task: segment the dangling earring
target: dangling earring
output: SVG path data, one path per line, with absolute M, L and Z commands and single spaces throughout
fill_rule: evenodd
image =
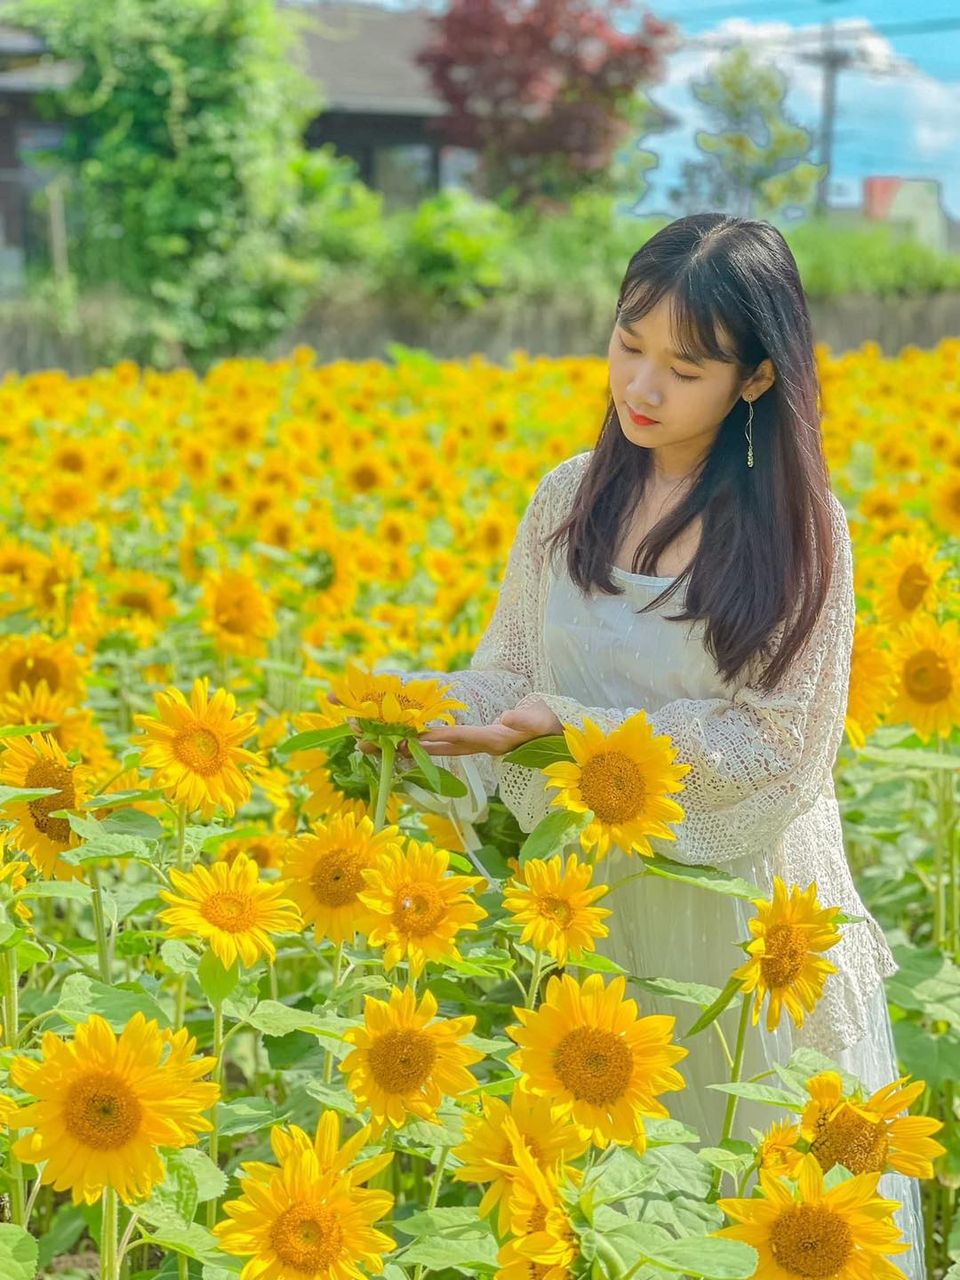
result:
M 748 441 L 747 464 L 749 468 L 753 468 L 754 464 L 754 459 L 752 439 L 753 405 L 752 400 L 747 400 L 749 407 L 749 413 L 747 426 L 745 434 Z

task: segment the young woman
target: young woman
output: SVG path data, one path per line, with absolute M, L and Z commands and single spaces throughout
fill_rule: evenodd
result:
M 770 893 L 773 875 L 805 888 L 815 880 L 820 902 L 860 917 L 827 956 L 839 969 L 827 979 L 823 1000 L 798 1031 L 785 1015 L 777 1032 L 751 1031 L 744 1075 L 762 1073 L 800 1047 L 819 1050 L 873 1091 L 899 1076 L 882 978 L 896 969 L 890 951 L 854 888 L 845 856 L 832 771 L 843 732 L 855 611 L 849 534 L 843 508 L 831 491 L 822 445 L 817 376 L 809 315 L 795 260 L 779 231 L 763 222 L 708 213 L 678 219 L 655 235 L 629 260 L 609 344 L 610 396 L 597 446 L 560 464 L 542 479 L 519 526 L 494 614 L 466 672 L 438 673 L 470 709 L 421 738 L 426 749 L 470 785 L 469 796 L 446 807 L 461 822 L 477 818 L 496 787 L 527 832 L 550 810 L 541 774 L 501 760 L 520 743 L 590 718 L 607 732 L 643 708 L 657 734 L 670 734 L 680 763 L 692 765 L 676 798 L 686 811 L 675 841 L 652 839 L 653 850 L 683 863 L 717 865 Z M 636 977 L 661 976 L 722 987 L 744 956 L 735 944 L 748 939 L 749 902 L 645 876 L 614 890 L 604 902 L 615 911 L 601 949 Z M 670 1097 L 671 1113 L 696 1128 L 705 1143 L 719 1139 L 725 1095 L 707 1087 L 730 1077 L 719 1036 L 697 1036 L 682 1066 L 689 1088 Z M 879 1191 L 904 1205 L 897 1219 L 913 1249 L 895 1261 L 914 1280 L 924 1276 L 918 1184 L 900 1174 L 887 1174 Z M 595 873 L 611 885 L 639 870 L 641 860 L 614 848 Z M 749 1103 L 738 1111 L 739 1136 L 770 1127 L 775 1111 Z M 642 1012 L 680 1013 L 679 1029 L 691 1021 L 689 1009 L 636 991 Z M 729 1043 L 736 1032 L 737 1010 L 730 1008 L 723 1023 Z

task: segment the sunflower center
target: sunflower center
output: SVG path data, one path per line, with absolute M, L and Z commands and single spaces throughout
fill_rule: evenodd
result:
M 269 867 L 271 862 L 271 850 L 267 845 L 261 842 L 252 842 L 245 847 L 243 851 L 258 864 L 260 868 L 265 869 Z
M 200 911 L 204 918 L 216 927 L 228 932 L 242 932 L 255 925 L 256 913 L 253 899 L 249 894 L 228 890 L 215 892 L 200 903 Z
M 143 591 L 129 590 L 120 593 L 117 599 L 117 604 L 122 607 L 151 616 L 153 615 L 153 603 Z
M 570 904 L 567 900 L 560 898 L 546 895 L 539 898 L 539 910 L 541 915 L 552 919 L 562 926 L 570 925 L 573 914 Z
M 343 1231 L 334 1213 L 326 1207 L 295 1204 L 283 1211 L 272 1225 L 269 1238 L 271 1246 L 279 1259 L 284 1265 L 311 1277 L 332 1267 L 342 1251 L 344 1239 Z
M 341 907 L 354 902 L 357 894 L 364 884 L 356 858 L 348 850 L 337 848 L 324 853 L 316 862 L 310 878 L 310 887 L 317 901 L 325 907 Z
M 422 937 L 432 933 L 445 916 L 447 907 L 445 899 L 435 887 L 428 883 L 403 885 L 397 894 L 392 918 L 399 931 L 409 936 Z
M 18 691 L 21 683 L 26 683 L 32 692 L 37 688 L 41 680 L 45 679 L 51 693 L 56 692 L 60 685 L 60 670 L 56 663 L 44 657 L 25 656 L 11 664 L 8 677 L 9 687 L 12 691 Z
M 406 1094 L 419 1090 L 428 1079 L 436 1058 L 436 1051 L 432 1038 L 419 1030 L 399 1028 L 390 1030 L 377 1037 L 368 1050 L 369 1068 L 374 1079 L 384 1092 L 394 1094 Z
M 637 817 L 642 811 L 646 793 L 643 774 L 636 761 L 618 750 L 598 754 L 586 762 L 582 769 L 579 786 L 584 801 L 602 823 L 609 824 L 625 822 Z
M 555 1048 L 553 1056 L 554 1070 L 566 1089 L 577 1099 L 599 1106 L 615 1102 L 624 1094 L 630 1081 L 633 1065 L 633 1057 L 629 1047 L 622 1038 L 609 1031 L 594 1027 L 579 1027 L 565 1034 Z
M 72 1137 L 85 1146 L 103 1151 L 116 1149 L 125 1145 L 136 1135 L 140 1127 L 142 1110 L 139 1102 L 121 1077 L 110 1072 L 98 1072 L 85 1075 L 73 1082 L 68 1089 L 63 1108 L 63 1123 Z
M 69 846 L 71 834 L 70 822 L 65 818 L 53 818 L 49 816 L 52 811 L 62 808 L 73 809 L 77 802 L 70 768 L 48 758 L 39 758 L 25 771 L 24 788 L 36 788 L 55 787 L 59 790 L 53 794 L 41 797 L 27 803 L 31 818 L 36 829 L 56 844 L 65 848 Z
M 767 931 L 765 939 L 765 953 L 760 962 L 761 972 L 767 988 L 779 988 L 789 986 L 801 972 L 807 952 L 805 939 L 801 931 L 786 923 L 773 924 Z
M 918 703 L 931 704 L 945 701 L 951 692 L 952 680 L 948 665 L 941 655 L 930 649 L 925 649 L 910 656 L 905 665 L 904 680 L 908 695 Z
M 207 727 L 192 727 L 178 734 L 174 740 L 173 749 L 180 760 L 191 772 L 204 776 L 212 775 L 221 769 L 223 761 L 223 746 L 219 737 Z
M 827 1280 L 841 1271 L 852 1253 L 853 1243 L 850 1228 L 843 1218 L 822 1204 L 794 1205 L 780 1215 L 773 1223 L 770 1230 L 770 1246 L 777 1263 L 790 1274 L 815 1280 Z
M 897 593 L 900 604 L 905 610 L 912 611 L 919 606 L 930 583 L 930 579 L 921 566 L 916 564 L 911 564 L 901 576 L 898 585 Z
M 824 1122 L 810 1148 L 826 1173 L 839 1162 L 854 1174 L 881 1172 L 885 1166 L 889 1148 L 886 1126 L 882 1120 L 870 1120 L 849 1106 L 843 1106 L 835 1116 Z

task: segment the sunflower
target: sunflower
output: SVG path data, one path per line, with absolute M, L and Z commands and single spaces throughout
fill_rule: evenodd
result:
M 638 1018 L 636 1001 L 624 1000 L 625 978 L 619 975 L 604 989 L 602 974 L 590 974 L 581 987 L 569 974 L 549 977 L 544 1000 L 536 1011 L 513 1007 L 522 1025 L 507 1027 L 507 1033 L 520 1047 L 508 1060 L 520 1072 L 524 1086 L 552 1100 L 556 1117 L 568 1117 L 588 1131 L 594 1144 L 605 1148 L 610 1141 L 631 1145 L 641 1154 L 646 1144 L 642 1115 L 668 1117 L 669 1113 L 655 1095 L 685 1087 L 684 1079 L 671 1065 L 687 1055 L 687 1049 L 670 1043 L 676 1019 L 672 1016 L 656 1015 Z
M 770 1129 L 764 1136 L 759 1146 L 757 1156 L 759 1167 L 776 1176 L 795 1177 L 803 1156 L 803 1151 L 800 1146 L 801 1140 L 800 1124 L 789 1121 L 778 1121 L 772 1125 Z
M 281 833 L 264 830 L 260 835 L 230 837 L 217 843 L 216 850 L 217 859 L 230 863 L 242 852 L 253 859 L 261 870 L 280 870 L 289 837 Z
M 160 719 L 139 713 L 133 716 L 135 724 L 143 730 L 147 739 L 141 758 L 144 767 L 156 769 L 153 784 L 164 789 L 175 802 L 184 802 L 190 812 L 199 807 L 203 819 L 208 820 L 220 806 L 232 817 L 238 806 L 249 800 L 252 788 L 239 767 L 244 764 L 264 766 L 267 762 L 263 755 L 243 749 L 239 744 L 256 730 L 256 712 L 237 714 L 235 696 L 221 687 L 209 702 L 209 678 L 197 677 L 194 681 L 190 705 L 176 686 L 155 694 Z
M 369 805 L 369 789 L 363 784 L 363 795 L 350 794 L 339 785 L 333 775 L 330 753 L 320 747 L 292 752 L 287 764 L 291 771 L 302 772 L 302 783 L 310 793 L 302 804 L 302 812 L 311 822 L 338 814 L 352 814 L 357 821 L 364 816 L 373 817 L 373 810 Z M 343 721 L 339 718 L 324 712 L 305 712 L 294 718 L 293 727 L 298 732 L 328 728 Z M 398 825 L 402 801 L 398 792 L 392 790 L 387 801 L 386 822 Z
M 361 871 L 367 888 L 356 896 L 377 918 L 366 939 L 371 947 L 385 946 L 383 964 L 387 973 L 406 957 L 411 976 L 419 977 L 427 961 L 461 957 L 454 940 L 460 929 L 473 930 L 488 913 L 472 899 L 471 895 L 486 885 L 484 878 L 446 873 L 451 854 L 430 844 L 411 840 L 406 851 L 395 844 L 385 846 L 376 865 Z
M 531 942 L 535 949 L 546 952 L 562 967 L 566 964 L 569 950 L 594 950 L 594 938 L 607 936 L 609 929 L 602 921 L 613 911 L 590 905 L 609 891 L 607 885 L 589 886 L 593 871 L 591 864 L 579 864 L 576 854 L 570 853 L 564 870 L 562 858 L 559 854 L 549 861 L 531 859 L 521 866 L 519 875 L 506 886 L 503 896 L 503 906 L 515 923 L 523 926 L 520 943 Z
M 944 1154 L 945 1148 L 931 1136 L 943 1128 L 942 1122 L 932 1117 L 902 1115 L 924 1090 L 924 1081 L 905 1084 L 910 1077 L 903 1077 L 873 1093 L 869 1098 L 844 1096 L 840 1075 L 830 1070 L 811 1078 L 806 1085 L 811 1099 L 804 1111 L 800 1130 L 825 1173 L 839 1163 L 853 1174 L 895 1172 L 918 1178 L 933 1177 L 932 1160 Z
M 822 994 L 826 977 L 838 969 L 818 954 L 829 949 L 840 940 L 841 934 L 834 921 L 841 908 L 822 908 L 817 899 L 817 886 L 812 882 L 804 892 L 794 885 L 788 893 L 785 883 L 775 876 L 771 900 L 755 899 L 757 915 L 748 922 L 753 939 L 745 948 L 751 958 L 734 973 L 745 993 L 755 993 L 752 1017 L 753 1026 L 758 1023 L 763 999 L 770 994 L 766 1026 L 771 1031 L 778 1027 L 784 1005 L 797 1027 L 802 1026 L 806 1013 L 811 1013 Z
M 898 626 L 914 617 L 919 612 L 934 613 L 941 590 L 939 585 L 948 568 L 948 561 L 936 558 L 941 547 L 921 525 L 907 534 L 895 537 L 885 550 L 876 582 L 877 594 L 877 611 L 880 618 L 891 625 Z
M 884 719 L 894 694 L 895 666 L 891 653 L 880 645 L 889 633 L 887 628 L 865 622 L 859 616 L 856 620 L 852 650 L 849 692 L 845 726 L 849 742 L 858 750 L 864 746 L 867 739 Z
M 366 887 L 362 872 L 376 865 L 387 850 L 398 850 L 399 827 L 390 825 L 375 833 L 372 821 L 365 816 L 358 821 L 350 814 L 336 815 L 307 834 L 300 835 L 286 843 L 282 869 L 288 895 L 296 902 L 306 923 L 314 925 L 316 940 L 328 939 L 337 944 L 353 940 L 357 931 L 368 935 L 381 917 L 358 898 L 358 893 Z
M 891 638 L 896 696 L 886 718 L 893 723 L 902 721 L 911 725 L 922 739 L 928 740 L 935 735 L 946 737 L 960 724 L 960 624 L 955 618 L 939 624 L 931 615 L 922 615 L 915 618 Z
M 0 646 L 0 696 L 19 692 L 23 683 L 32 691 L 45 681 L 50 694 L 65 693 L 75 706 L 85 696 L 86 676 L 90 666 L 90 659 L 83 659 L 75 653 L 72 641 L 66 638 L 55 639 L 42 631 L 4 637 Z
M 513 1127 L 513 1132 L 508 1136 L 512 1149 L 514 1172 L 508 1195 L 509 1222 L 513 1238 L 505 1243 L 498 1254 L 498 1263 L 502 1269 L 498 1274 L 504 1280 L 527 1280 L 532 1276 L 545 1280 L 566 1280 L 571 1275 L 569 1268 L 578 1255 L 577 1238 L 561 1200 L 555 1177 L 539 1165 Z
M 243 966 L 253 966 L 263 954 L 274 960 L 277 950 L 270 934 L 284 932 L 300 932 L 302 924 L 296 904 L 285 897 L 285 886 L 280 882 L 269 884 L 260 880 L 258 863 L 241 852 L 232 862 L 215 862 L 209 867 L 198 862 L 188 873 L 171 867 L 170 880 L 182 896 L 160 889 L 158 896 L 173 905 L 158 913 L 158 918 L 166 923 L 168 936 L 206 939 L 224 968 L 230 968 L 239 957 Z
M 10 800 L 5 807 L 5 813 L 17 822 L 7 833 L 7 845 L 27 854 L 39 874 L 46 879 L 69 880 L 83 878 L 82 867 L 65 862 L 59 855 L 80 845 L 83 839 L 73 830 L 67 818 L 50 816 L 59 809 L 80 810 L 88 798 L 92 773 L 87 765 L 72 765 L 57 742 L 47 733 L 8 738 L 0 760 L 0 784 L 22 788 L 58 788 L 53 793 L 30 800 Z
M 355 1185 L 361 1185 L 390 1164 L 394 1153 L 387 1151 L 353 1164 L 355 1156 L 370 1142 L 373 1135 L 373 1125 L 364 1125 L 340 1146 L 341 1117 L 335 1110 L 325 1110 L 320 1115 L 313 1138 L 298 1126 L 293 1124 L 288 1127 L 273 1126 L 270 1135 L 271 1146 L 278 1161 L 282 1164 L 293 1151 L 311 1149 L 316 1153 L 321 1173 L 335 1172 Z M 270 1166 L 248 1165 L 244 1168 L 270 1169 Z
M 396 1241 L 372 1225 L 390 1211 L 395 1199 L 389 1192 L 359 1187 L 335 1169 L 324 1169 L 315 1148 L 294 1145 L 276 1167 L 258 1163 L 241 1164 L 242 1195 L 223 1204 L 226 1217 L 212 1228 L 220 1248 L 228 1254 L 250 1258 L 240 1273 L 241 1280 L 312 1278 L 316 1280 L 352 1280 L 362 1274 L 360 1266 L 375 1274 L 383 1270 L 382 1256 L 396 1249 Z
M 43 1184 L 52 1183 L 56 1191 L 70 1189 L 73 1203 L 94 1203 L 105 1186 L 113 1187 L 126 1204 L 149 1194 L 166 1176 L 157 1148 L 179 1148 L 195 1143 L 198 1133 L 213 1127 L 201 1113 L 218 1101 L 221 1092 L 217 1083 L 197 1079 L 216 1065 L 213 1057 L 192 1058 L 197 1041 L 183 1029 L 175 1034 L 164 1031 L 137 1011 L 118 1037 L 108 1022 L 97 1013 L 76 1027 L 73 1041 L 65 1041 L 49 1030 L 43 1034 L 41 1062 L 18 1056 L 10 1066 L 11 1080 L 38 1100 L 20 1108 L 10 1127 L 33 1129 L 11 1147 L 17 1158 L 35 1165 L 45 1162 L 40 1176 Z
M 251 657 L 263 657 L 266 653 L 266 643 L 277 633 L 278 623 L 270 596 L 257 583 L 252 563 L 247 556 L 240 567 L 208 571 L 202 579 L 204 616 L 200 625 L 211 635 L 219 652 Z
M 795 1280 L 806 1277 L 812 1280 L 906 1280 L 903 1272 L 885 1257 L 908 1249 L 891 1217 L 900 1204 L 876 1196 L 879 1173 L 858 1175 L 825 1191 L 822 1171 L 816 1159 L 808 1154 L 802 1159 L 796 1192 L 785 1182 L 762 1169 L 759 1174 L 762 1196 L 746 1199 L 719 1199 L 718 1206 L 739 1225 L 724 1228 L 715 1234 L 745 1242 L 758 1251 L 759 1261 L 755 1276 L 760 1280 Z
M 516 1173 L 513 1129 L 517 1138 L 524 1142 L 539 1165 L 544 1168 L 564 1167 L 573 1181 L 580 1182 L 583 1173 L 569 1163 L 581 1156 L 589 1144 L 582 1131 L 569 1117 L 559 1119 L 554 1117 L 550 1099 L 532 1094 L 519 1085 L 514 1089 L 510 1104 L 486 1094 L 482 1095 L 482 1115 L 467 1115 L 464 1119 L 464 1141 L 453 1150 L 462 1163 L 452 1174 L 455 1181 L 489 1184 L 478 1208 L 479 1216 L 484 1217 L 499 1203 L 498 1231 L 502 1236 L 509 1232 L 509 1191 Z
M 9 832 L 0 832 L 0 884 L 7 883 L 10 890 L 15 894 L 26 887 L 27 879 L 23 873 L 29 864 L 24 861 L 8 859 L 7 855 L 9 851 L 7 847 Z M 14 903 L 14 911 L 19 918 L 26 923 L 32 920 L 33 912 L 26 901 L 19 900 Z
M 387 1003 L 366 995 L 364 1009 L 365 1026 L 347 1029 L 343 1040 L 354 1046 L 340 1064 L 340 1070 L 348 1076 L 347 1083 L 360 1108 L 369 1108 L 378 1127 L 388 1122 L 398 1129 L 410 1115 L 433 1120 L 444 1095 L 455 1096 L 477 1084 L 467 1067 L 483 1059 L 483 1053 L 457 1042 L 471 1032 L 476 1020 L 473 1014 L 441 1020 L 429 1026 L 439 1007 L 433 993 L 426 989 L 418 1005 L 412 988 L 392 989 Z
M 682 821 L 685 810 L 666 793 L 683 791 L 682 779 L 693 766 L 673 763 L 676 754 L 667 735 L 655 736 L 645 712 L 639 711 L 607 735 L 586 717 L 581 731 L 573 725 L 564 725 L 564 737 L 574 760 L 555 763 L 544 768 L 547 788 L 561 788 L 550 804 L 578 813 L 592 811 L 594 817 L 579 836 L 584 850 L 594 850 L 597 862 L 605 856 L 613 842 L 625 852 L 653 856 L 647 836 L 657 836 L 670 841 L 678 838 L 666 823 Z
M 953 471 L 943 476 L 933 490 L 931 501 L 931 514 L 936 524 L 949 535 L 953 537 L 960 537 L 960 475 Z
M 331 706 L 338 723 L 352 718 L 358 720 L 362 730 L 410 730 L 416 733 L 427 731 L 431 722 L 447 725 L 454 723 L 453 710 L 467 710 L 466 704 L 445 696 L 451 686 L 434 679 L 419 679 L 405 678 L 392 673 L 377 673 L 365 671 L 357 664 L 348 663 L 345 674 L 331 678 L 331 691 L 339 702 Z

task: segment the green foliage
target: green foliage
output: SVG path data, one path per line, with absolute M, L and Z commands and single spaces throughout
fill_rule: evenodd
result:
M 122 0 L 110 5 L 89 5 L 83 0 L 20 0 L 15 19 L 41 32 L 54 54 L 79 65 L 78 79 L 47 102 L 50 114 L 67 115 L 68 131 L 62 150 L 47 160 L 69 173 L 70 259 L 82 288 L 112 284 L 144 302 L 142 356 L 150 358 L 185 356 L 201 362 L 211 354 L 253 349 L 286 328 L 300 303 L 324 279 L 320 261 L 348 262 L 373 251 L 379 198 L 352 179 L 353 166 L 327 152 L 308 154 L 301 143 L 304 124 L 321 106 L 309 81 L 292 69 L 288 31 L 271 0 Z M 352 243 L 351 230 L 357 218 L 365 231 Z

